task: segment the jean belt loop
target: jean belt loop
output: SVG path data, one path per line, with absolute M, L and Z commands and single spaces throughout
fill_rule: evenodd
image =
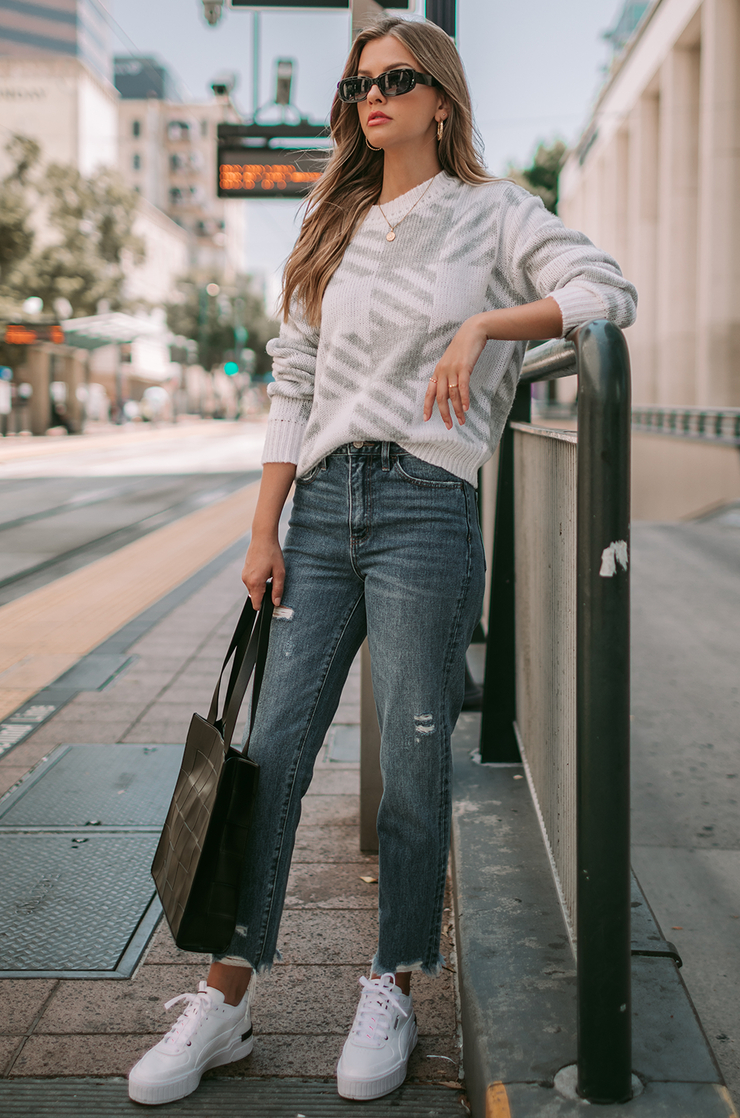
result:
M 388 472 L 390 468 L 390 442 L 383 441 L 381 445 L 381 464 L 383 472 Z

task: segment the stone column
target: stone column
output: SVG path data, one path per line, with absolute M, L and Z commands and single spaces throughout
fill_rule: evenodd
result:
M 629 146 L 627 200 L 627 251 L 624 267 L 625 273 L 638 289 L 637 321 L 628 333 L 633 379 L 633 399 L 636 404 L 656 403 L 657 399 L 656 370 L 657 353 L 656 336 L 656 256 L 658 213 L 658 171 L 659 99 L 656 92 L 645 92 L 639 97 L 628 117 L 628 142 Z
M 658 157 L 657 303 L 657 402 L 661 405 L 693 405 L 695 401 L 697 222 L 699 84 L 699 50 L 674 46 L 660 69 L 660 119 Z
M 704 0 L 702 11 L 702 40 L 700 94 L 698 281 L 697 363 L 697 404 L 709 406 L 739 406 L 740 399 L 740 0 Z

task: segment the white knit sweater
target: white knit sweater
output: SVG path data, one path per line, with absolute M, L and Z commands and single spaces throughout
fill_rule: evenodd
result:
M 494 453 L 511 406 L 526 346 L 525 342 L 489 341 L 473 371 L 466 425 L 446 429 L 436 408 L 430 421 L 423 421 L 423 401 L 430 376 L 462 322 L 478 312 L 528 303 L 552 295 L 562 311 L 563 333 L 591 319 L 606 318 L 626 328 L 635 318 L 636 293 L 611 257 L 594 247 L 584 235 L 567 228 L 528 192 L 505 180 L 472 187 L 442 172 L 426 183 L 382 206 L 389 223 L 399 223 L 393 243 L 386 240 L 388 225 L 377 205 L 371 208 L 326 289 L 319 332 L 294 314 L 267 347 L 273 358 L 274 382 L 267 387 L 272 402 L 262 462 L 293 462 L 300 477 L 339 445 L 358 440 L 392 441 L 422 459 L 476 484 L 478 468 Z M 413 213 L 401 220 L 419 198 Z

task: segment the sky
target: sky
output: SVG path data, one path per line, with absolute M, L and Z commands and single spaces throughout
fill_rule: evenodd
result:
M 578 137 L 601 84 L 609 50 L 601 36 L 614 22 L 623 2 L 613 0 L 458 0 L 458 44 L 468 76 L 476 121 L 484 141 L 486 161 L 493 174 L 504 174 L 510 161 L 525 166 L 539 142 L 561 138 L 570 143 Z M 188 99 L 207 100 L 211 80 L 225 70 L 237 73 L 235 101 L 245 116 L 251 115 L 253 104 L 253 18 L 251 12 L 226 10 L 219 25 L 210 28 L 202 18 L 202 0 L 108 0 L 112 11 L 115 53 L 157 54 L 177 77 Z M 288 57 L 296 60 L 292 99 L 307 118 L 325 121 L 349 44 L 349 18 L 345 12 L 292 12 L 263 12 L 260 17 L 259 105 L 267 103 L 273 96 L 275 58 Z M 297 203 L 287 200 L 247 202 L 247 269 L 266 273 L 270 294 L 275 292 L 278 271 L 297 234 Z M 411 0 L 412 5 L 422 8 L 424 0 Z

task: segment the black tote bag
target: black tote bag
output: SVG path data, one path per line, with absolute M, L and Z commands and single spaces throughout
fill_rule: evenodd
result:
M 242 754 L 230 746 L 238 714 L 253 670 L 255 674 L 251 708 L 250 733 L 253 725 L 266 657 L 272 608 L 270 582 L 258 614 L 248 597 L 231 641 L 216 685 L 208 717 L 193 714 L 178 778 L 151 870 L 163 909 L 178 948 L 198 952 L 221 953 L 227 949 L 233 935 L 250 820 L 257 789 L 259 766 L 247 757 L 248 742 Z M 217 717 L 222 676 L 233 653 L 233 661 L 222 717 Z

